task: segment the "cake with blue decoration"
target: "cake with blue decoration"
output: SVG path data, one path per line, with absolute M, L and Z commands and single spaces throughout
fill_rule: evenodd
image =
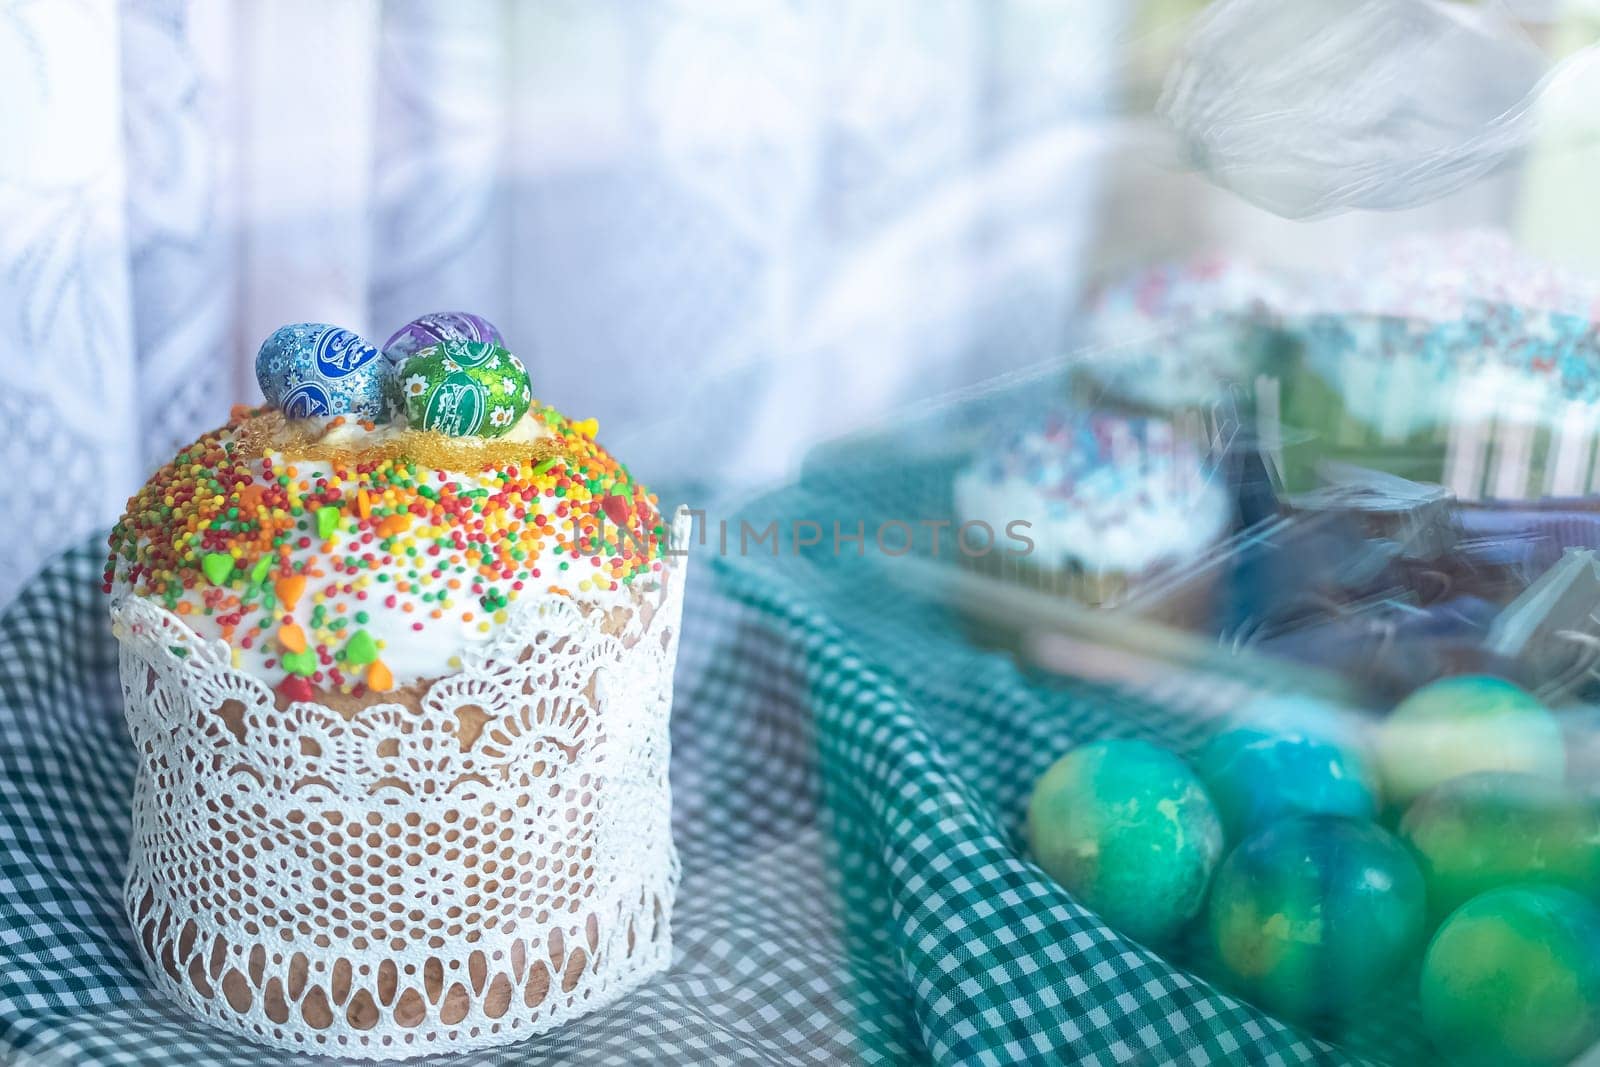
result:
M 1279 462 L 1288 489 L 1303 492 L 1323 480 L 1322 465 L 1332 462 L 1369 467 L 1416 481 L 1443 484 L 1464 502 L 1585 496 L 1595 489 L 1591 460 L 1600 429 L 1600 334 L 1584 316 L 1470 302 L 1462 319 L 1445 322 L 1385 316 L 1317 315 L 1286 322 L 1295 356 L 1284 365 L 1280 408 L 1272 417 L 1282 428 L 1265 435 L 1282 440 Z
M 1096 291 L 1084 309 L 1088 346 L 1073 359 L 1069 372 L 1074 400 L 1085 409 L 1161 418 L 1171 422 L 1180 433 L 1199 442 L 1224 446 L 1258 405 L 1259 376 L 1271 373 L 1282 356 L 1282 335 L 1274 328 L 1282 315 L 1305 302 L 1304 280 L 1238 260 L 1212 256 L 1151 267 Z
M 964 527 L 992 530 L 997 548 L 981 557 L 991 572 L 1029 588 L 1067 595 L 1091 606 L 1115 606 L 1149 578 L 1199 559 L 1228 534 L 1233 522 L 1233 502 L 1221 476 L 1194 442 L 1163 421 L 1061 410 L 1020 425 L 996 429 L 954 481 L 956 519 Z

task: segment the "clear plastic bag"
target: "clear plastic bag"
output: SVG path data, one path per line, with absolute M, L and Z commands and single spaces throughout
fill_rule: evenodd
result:
M 1545 86 L 1548 60 L 1501 9 L 1432 0 L 1362 0 L 1356 3 L 1328 3 L 1324 0 L 1221 0 L 1201 19 L 1167 81 L 1158 109 L 1175 127 L 1188 160 L 1221 185 L 1283 217 L 1306 218 L 1354 208 L 1396 209 L 1424 203 L 1463 186 L 1500 166 L 1531 142 L 1535 125 L 1533 108 Z

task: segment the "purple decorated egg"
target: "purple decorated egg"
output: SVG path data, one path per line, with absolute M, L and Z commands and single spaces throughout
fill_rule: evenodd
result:
M 496 327 L 481 316 L 465 312 L 438 312 L 423 315 L 411 321 L 394 333 L 383 346 L 383 353 L 391 363 L 397 364 L 419 351 L 447 341 L 478 342 L 504 345 L 503 337 Z

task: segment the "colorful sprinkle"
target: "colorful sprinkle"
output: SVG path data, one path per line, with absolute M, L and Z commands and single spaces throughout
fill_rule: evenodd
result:
M 485 632 L 508 619 L 506 608 L 521 595 L 568 594 L 586 579 L 590 589 L 614 589 L 659 569 L 667 532 L 654 497 L 593 439 L 594 425 L 571 422 L 549 407 L 534 406 L 526 417 L 542 424 L 543 434 L 525 447 L 503 441 L 477 466 L 441 466 L 437 436 L 407 431 L 386 437 L 380 454 L 356 434 L 349 455 L 329 454 L 314 460 L 265 448 L 278 415 L 240 410 L 233 422 L 186 447 L 130 500 L 125 515 L 112 532 L 105 584 L 156 600 L 179 615 L 208 617 L 234 648 L 260 648 L 274 635 L 279 667 L 299 681 L 353 691 L 367 674 L 393 682 L 393 665 L 381 664 L 377 609 L 409 632 L 443 625 L 445 633 Z M 227 587 L 235 575 L 249 575 L 249 587 Z M 311 613 L 291 618 L 307 602 Z
M 293 610 L 298 603 L 306 588 L 306 578 L 302 575 L 295 575 L 281 578 L 274 583 L 274 593 L 286 610 Z M 263 557 L 268 559 L 270 563 L 270 557 Z
M 225 585 L 233 573 L 235 565 L 235 560 L 230 554 L 217 552 L 205 554 L 200 565 L 204 574 L 213 585 Z
M 277 640 L 280 647 L 292 654 L 304 653 L 308 647 L 307 638 L 302 628 L 292 621 L 286 621 L 277 632 Z
M 363 665 L 377 661 L 378 651 L 375 641 L 365 629 L 358 631 L 350 637 L 343 650 L 343 657 L 346 662 L 353 665 Z
M 336 532 L 341 516 L 340 510 L 333 506 L 322 506 L 316 510 L 316 523 L 319 538 L 326 542 Z
M 259 585 L 264 582 L 271 568 L 273 560 L 271 556 L 262 556 L 250 571 L 250 580 L 252 584 Z
M 368 688 L 375 692 L 388 692 L 394 687 L 394 681 L 390 669 L 380 661 L 375 661 L 369 667 L 365 675 L 365 681 Z
M 411 523 L 411 516 L 407 514 L 397 514 L 384 519 L 377 525 L 377 535 L 382 538 L 390 538 L 408 529 Z

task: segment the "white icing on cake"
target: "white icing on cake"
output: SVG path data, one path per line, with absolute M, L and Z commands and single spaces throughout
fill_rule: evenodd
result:
M 275 685 L 293 677 L 348 692 L 365 685 L 374 658 L 398 687 L 455 671 L 463 654 L 492 642 L 513 612 L 533 600 L 568 599 L 605 608 L 633 602 L 635 580 L 653 586 L 666 531 L 652 498 L 592 439 L 593 425 L 571 423 L 549 409 L 531 411 L 508 435 L 492 440 L 405 439 L 405 420 L 374 426 L 330 419 L 234 424 L 190 446 L 135 497 L 113 537 L 107 592 L 147 597 L 178 615 L 199 637 L 227 641 L 236 667 Z M 462 457 L 462 469 L 439 469 L 410 456 Z M 245 426 L 272 427 L 253 449 L 241 448 Z M 285 579 L 300 586 L 290 605 L 278 584 Z M 297 626 L 314 661 L 295 648 Z
M 1076 564 L 1092 572 L 1136 573 L 1198 556 L 1225 534 L 1233 518 L 1229 495 L 1190 444 L 1174 437 L 1168 425 L 1155 421 L 1054 416 L 1037 425 L 996 438 L 955 480 L 955 507 L 960 522 L 984 522 L 1002 536 L 1013 523 L 1029 524 L 1018 531 L 1035 543 L 1023 561 L 1043 570 L 1060 570 Z

